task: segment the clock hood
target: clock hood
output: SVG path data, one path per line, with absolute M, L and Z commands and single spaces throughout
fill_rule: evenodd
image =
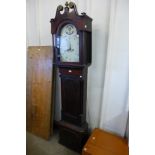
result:
M 92 28 L 91 24 L 92 20 L 92 18 L 88 17 L 85 12 L 81 13 L 81 15 L 78 14 L 77 9 L 75 3 L 72 2 L 68 3 L 66 1 L 65 7 L 64 7 L 61 5 L 58 6 L 56 11 L 56 15 L 55 18 L 51 19 L 51 33 L 54 34 L 57 32 L 57 29 L 60 25 L 61 24 L 69 22 L 73 23 L 77 28 L 78 30 L 82 31 L 86 31 L 91 32 Z

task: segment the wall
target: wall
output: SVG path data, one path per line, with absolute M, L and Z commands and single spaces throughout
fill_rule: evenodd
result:
M 116 116 L 121 113 L 122 107 L 127 103 L 128 85 L 128 0 L 73 0 L 76 4 L 79 13 L 86 12 L 89 16 L 93 18 L 92 33 L 92 64 L 89 68 L 88 73 L 88 83 L 87 106 L 87 120 L 91 129 L 97 127 L 106 128 L 110 130 L 120 132 L 117 124 L 112 122 L 111 124 L 107 124 L 110 116 L 110 120 Z M 52 45 L 50 30 L 50 19 L 55 17 L 55 12 L 58 5 L 60 4 L 64 5 L 67 0 L 27 0 L 27 46 L 36 45 Z M 57 79 L 57 92 L 55 108 L 55 119 L 58 120 L 60 119 L 60 95 L 59 91 L 60 87 L 59 79 Z M 125 120 L 123 121 L 122 126 L 125 126 Z M 118 124 L 119 119 L 117 119 Z
M 129 12 L 128 7 L 128 0 L 112 0 L 111 3 L 110 13 L 109 32 L 109 36 L 106 62 L 107 60 L 105 73 L 104 88 L 102 98 L 102 103 L 101 113 L 103 114 L 100 120 L 100 127 L 101 127 L 108 130 L 115 131 L 116 131 L 123 136 L 125 132 L 126 125 L 128 116 L 128 73 L 128 48 L 129 50 L 128 43 L 128 24 L 129 26 L 128 20 L 128 16 Z

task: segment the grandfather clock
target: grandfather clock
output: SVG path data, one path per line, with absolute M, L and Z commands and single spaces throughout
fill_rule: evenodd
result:
M 91 49 L 92 23 L 92 19 L 84 13 L 78 14 L 77 9 L 75 3 L 71 2 L 69 4 L 67 1 L 64 8 L 62 5 L 57 6 L 56 15 L 54 19 L 51 19 L 51 30 L 53 41 L 54 60 L 54 64 L 59 68 L 59 75 L 61 79 L 61 102 L 62 107 L 61 112 L 61 120 L 59 123 L 59 142 L 64 145 L 76 151 L 80 152 L 87 139 L 88 135 L 88 125 L 86 121 L 86 109 L 87 87 L 87 73 L 88 67 L 91 63 L 91 53 L 92 53 Z

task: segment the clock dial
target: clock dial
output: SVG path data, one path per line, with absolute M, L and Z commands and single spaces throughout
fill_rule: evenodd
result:
M 79 34 L 78 36 L 77 31 L 74 25 L 70 24 L 68 24 L 64 26 L 61 31 L 60 38 L 60 58 L 61 62 L 79 62 Z
M 66 26 L 65 30 L 66 28 L 65 32 L 66 30 L 66 34 L 70 35 L 74 33 L 75 31 L 75 27 L 74 29 L 73 25 L 69 24 L 67 25 Z

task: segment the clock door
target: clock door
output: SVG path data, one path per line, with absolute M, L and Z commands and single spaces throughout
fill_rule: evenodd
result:
M 85 114 L 83 112 L 83 108 L 84 104 L 83 103 L 85 98 L 83 97 L 85 96 L 84 91 L 86 83 L 86 82 L 83 77 L 82 72 L 81 70 L 60 69 L 61 76 L 61 84 L 62 102 L 62 120 L 67 121 L 76 125 L 77 125 L 81 126 L 84 122 L 85 118 Z M 73 72 L 70 72 L 71 71 Z
M 59 46 L 60 58 L 60 62 L 67 62 L 78 63 L 80 61 L 79 48 L 79 35 L 75 26 L 71 24 L 68 24 L 63 27 L 62 27 L 59 40 Z

